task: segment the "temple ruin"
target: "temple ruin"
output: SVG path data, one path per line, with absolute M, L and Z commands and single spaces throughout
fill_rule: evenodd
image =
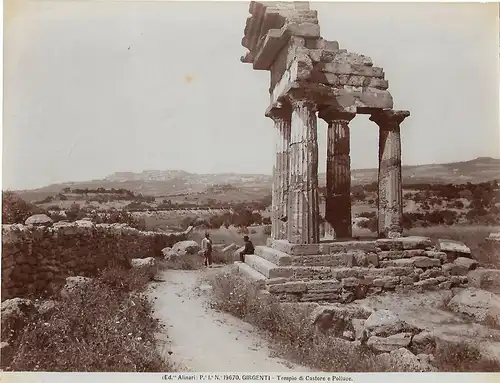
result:
M 393 111 L 393 100 L 382 68 L 374 66 L 370 57 L 340 49 L 338 42 L 326 40 L 321 37 L 316 10 L 310 10 L 308 2 L 280 3 L 250 2 L 250 16 L 247 20 L 242 44 L 249 52 L 240 60 L 253 65 L 254 70 L 266 70 L 270 72 L 270 104 L 265 114 L 274 120 L 276 133 L 276 162 L 274 166 L 272 232 L 272 239 L 287 239 L 290 243 L 307 244 L 319 242 L 318 209 L 318 166 L 317 115 L 328 123 L 327 154 L 327 187 L 325 220 L 330 224 L 335 238 L 348 238 L 352 237 L 350 192 L 351 186 L 349 123 L 358 114 L 369 114 L 379 128 L 379 154 L 378 227 L 379 235 L 390 238 L 400 237 L 402 230 L 402 200 L 400 123 L 411 114 L 407 111 Z
M 276 151 L 272 191 L 272 231 L 267 246 L 257 246 L 255 255 L 246 256 L 244 263 L 239 264 L 239 270 L 258 280 L 263 280 L 268 291 L 292 301 L 349 301 L 373 293 L 397 289 L 448 288 L 468 283 L 462 269 L 452 266 L 456 260 L 470 259 L 470 251 L 465 245 L 441 241 L 436 244 L 428 238 L 402 236 L 403 209 L 400 125 L 411 113 L 393 109 L 393 101 L 383 69 L 375 66 L 369 57 L 339 48 L 339 42 L 322 39 L 316 11 L 310 9 L 309 2 L 257 2 L 251 1 L 242 44 L 248 51 L 241 61 L 252 65 L 254 70 L 270 71 L 270 103 L 264 115 L 274 120 Z M 350 123 L 357 114 L 368 114 L 379 129 L 378 176 L 378 239 L 366 241 L 352 240 L 350 144 Z M 331 228 L 333 241 L 320 241 L 319 212 L 317 116 L 328 123 L 327 142 L 327 182 L 325 220 Z

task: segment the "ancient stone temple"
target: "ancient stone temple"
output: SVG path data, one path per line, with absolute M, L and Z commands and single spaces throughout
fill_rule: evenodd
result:
M 274 121 L 276 148 L 272 194 L 272 232 L 267 246 L 257 246 L 256 255 L 248 256 L 239 268 L 257 279 L 264 278 L 269 291 L 303 301 L 312 300 L 344 300 L 362 296 L 369 291 L 393 289 L 397 286 L 451 286 L 452 281 L 444 276 L 440 265 L 454 261 L 458 253 L 448 254 L 425 238 L 402 238 L 402 218 L 403 214 L 400 125 L 411 113 L 393 109 L 393 101 L 383 69 L 374 65 L 370 57 L 340 49 L 338 42 L 322 39 L 316 11 L 311 10 L 308 2 L 250 2 L 250 15 L 247 19 L 242 44 L 248 51 L 241 61 L 252 65 L 254 70 L 270 71 L 270 103 L 265 114 Z M 378 167 L 378 230 L 380 239 L 369 241 L 353 241 L 351 214 L 350 124 L 357 114 L 368 114 L 379 130 Z M 335 241 L 320 242 L 319 214 L 317 117 L 327 122 L 327 188 L 324 218 L 332 229 Z M 456 277 L 453 283 L 463 283 Z
M 336 238 L 351 238 L 350 173 L 350 159 L 349 124 L 358 113 L 371 115 L 370 119 L 379 126 L 379 234 L 388 238 L 400 236 L 402 215 L 401 153 L 400 125 L 410 112 L 393 110 L 393 101 L 382 68 L 374 66 L 371 58 L 339 48 L 338 42 L 325 40 L 321 37 L 316 11 L 310 10 L 308 2 L 280 3 L 268 3 L 250 2 L 250 16 L 247 20 L 242 43 L 249 52 L 241 59 L 245 63 L 252 63 L 254 70 L 266 70 L 270 72 L 270 104 L 265 114 L 274 120 L 276 132 L 276 161 L 274 169 L 272 233 L 272 239 L 286 239 L 291 243 L 306 244 L 319 242 L 318 209 L 318 171 L 317 116 L 328 123 L 326 220 L 333 229 Z

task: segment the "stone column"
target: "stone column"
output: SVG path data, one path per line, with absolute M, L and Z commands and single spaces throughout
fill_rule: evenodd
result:
M 378 182 L 378 230 L 379 236 L 389 238 L 396 238 L 401 236 L 402 232 L 403 209 L 401 155 L 401 148 L 400 125 L 404 119 L 411 114 L 407 111 L 381 110 L 371 115 L 370 120 L 375 122 L 379 127 L 379 159 Z
M 291 98 L 293 108 L 291 122 L 290 149 L 290 168 L 288 220 L 288 237 L 289 242 L 297 244 L 319 243 L 319 230 L 318 157 L 316 105 L 305 98 Z
M 352 238 L 351 198 L 351 180 L 350 157 L 350 136 L 349 123 L 355 117 L 355 113 L 330 109 L 320 112 L 320 117 L 324 119 L 328 124 L 327 149 L 327 184 L 325 220 L 329 223 L 333 231 L 334 238 Z
M 288 195 L 289 171 L 289 146 L 291 123 L 291 106 L 283 104 L 278 108 L 272 108 L 265 116 L 272 118 L 275 124 L 276 142 L 276 152 L 275 165 L 273 169 L 272 209 L 272 230 L 271 237 L 274 239 L 286 239 Z

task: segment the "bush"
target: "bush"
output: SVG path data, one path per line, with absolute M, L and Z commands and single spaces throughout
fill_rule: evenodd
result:
M 27 218 L 35 214 L 46 214 L 45 210 L 36 206 L 36 205 L 29 203 L 24 200 L 16 194 L 10 191 L 4 191 L 2 194 L 2 224 L 11 224 L 20 223 L 24 224 Z
M 395 371 L 396 367 L 387 365 L 379 359 L 365 346 L 356 346 L 349 342 L 328 334 L 324 335 L 315 330 L 310 321 L 311 309 L 300 310 L 297 306 L 288 307 L 279 303 L 277 299 L 271 295 L 259 293 L 259 288 L 256 284 L 247 280 L 237 273 L 214 275 L 210 281 L 213 289 L 213 296 L 212 307 L 232 314 L 266 331 L 271 338 L 278 343 L 283 355 L 299 363 L 324 371 L 347 372 L 358 372 Z M 476 347 L 465 344 L 446 344 L 438 345 L 435 354 L 435 365 L 439 371 L 466 371 L 491 372 L 500 370 L 500 365 L 496 362 L 485 360 Z M 344 331 L 339 327 L 338 332 Z
M 472 371 L 481 372 L 496 372 L 500 371 L 500 365 L 498 362 L 487 359 L 483 357 L 477 347 L 466 343 L 446 343 L 438 344 L 435 353 L 435 363 L 441 372 L 468 372 Z
M 43 316 L 39 314 L 31 320 L 13 346 L 16 351 L 10 369 L 20 371 L 34 371 L 131 372 L 152 372 L 169 371 L 170 367 L 165 363 L 157 351 L 155 336 L 160 327 L 158 321 L 151 316 L 152 308 L 150 302 L 144 297 L 136 293 L 145 288 L 153 269 L 110 270 L 108 269 L 90 283 L 69 293 L 68 297 L 60 299 L 52 312 Z
M 325 371 L 378 371 L 373 359 L 373 354 L 366 349 L 350 347 L 349 342 L 333 337 L 318 337 L 309 322 L 310 310 L 299 310 L 288 308 L 280 304 L 276 298 L 267 294 L 261 294 L 257 285 L 248 281 L 236 273 L 215 275 L 210 281 L 213 288 L 213 298 L 212 307 L 217 310 L 228 312 L 248 322 L 265 331 L 275 341 L 279 343 L 279 347 L 285 356 L 297 362 Z

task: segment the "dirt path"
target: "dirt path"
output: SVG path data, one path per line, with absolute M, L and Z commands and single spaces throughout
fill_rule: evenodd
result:
M 165 282 L 155 284 L 151 287 L 150 294 L 155 300 L 155 314 L 166 326 L 167 338 L 162 334 L 165 345 L 162 354 L 176 365 L 176 370 L 199 372 L 304 372 L 311 370 L 270 356 L 270 350 L 266 343 L 252 326 L 228 314 L 216 312 L 206 306 L 208 292 L 198 288 L 199 280 L 203 273 L 216 271 L 212 269 L 199 271 L 180 271 L 169 270 L 164 272 L 162 276 Z

